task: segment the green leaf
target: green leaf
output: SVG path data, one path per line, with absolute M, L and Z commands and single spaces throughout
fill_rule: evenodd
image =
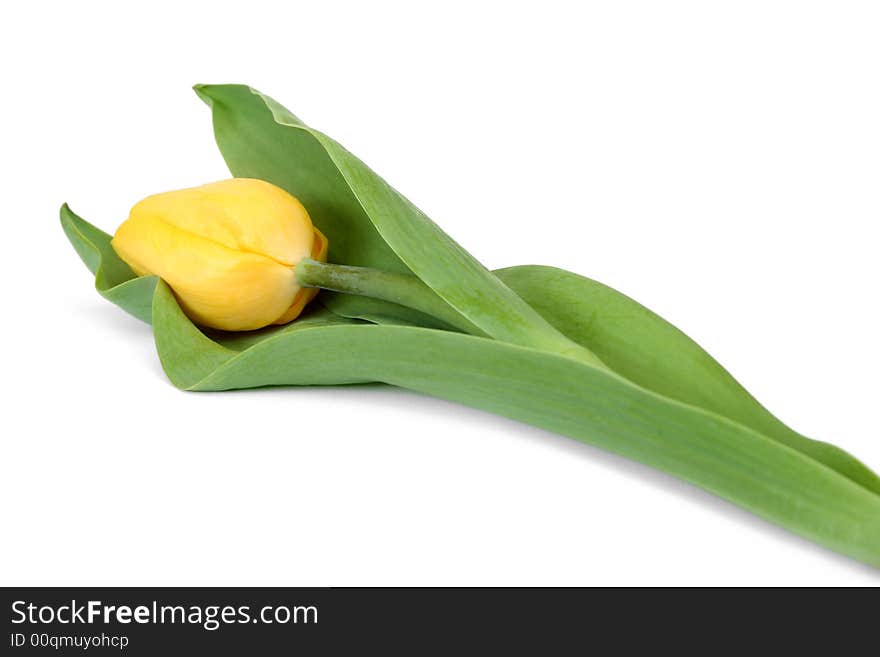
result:
M 641 386 L 668 397 L 720 414 L 804 453 L 876 493 L 880 493 L 880 477 L 847 452 L 831 444 L 806 438 L 783 424 L 759 404 L 734 378 L 698 345 L 672 325 L 628 297 L 601 283 L 552 267 L 526 266 L 497 271 L 497 275 L 562 333 L 596 353 L 611 369 Z M 118 258 L 110 245 L 110 236 L 76 215 L 66 205 L 61 208 L 62 225 L 72 244 L 96 278 L 96 287 L 103 296 L 142 320 L 149 322 L 156 277 L 135 278 L 128 266 Z M 443 323 L 401 306 L 366 298 L 322 292 L 320 298 L 337 316 L 365 319 L 375 323 L 447 328 Z M 261 331 L 233 334 L 213 331 L 210 335 L 221 345 L 237 351 L 289 327 L 342 322 L 322 312 L 283 327 L 271 327 Z
M 306 130 L 290 128 L 299 121 L 275 103 L 257 95 L 248 87 L 241 85 L 197 85 L 194 90 L 212 109 L 214 131 L 223 156 L 234 176 L 259 178 L 286 189 L 303 203 L 314 222 L 329 239 L 328 259 L 332 262 L 375 267 L 389 271 L 409 273 L 408 269 L 379 235 L 345 180 L 320 143 Z M 273 104 L 273 110 L 290 125 L 277 123 L 267 103 Z
M 639 461 L 702 487 L 796 533 L 875 566 L 880 566 L 880 498 L 815 460 L 745 426 L 711 412 L 658 395 L 609 372 L 553 354 L 484 338 L 417 327 L 366 325 L 315 326 L 276 334 L 236 354 L 210 342 L 182 313 L 167 285 L 158 285 L 154 302 L 154 326 L 160 359 L 172 382 L 189 390 L 221 390 L 281 385 L 325 385 L 378 381 L 472 406 L 554 431 Z
M 369 297 L 325 291 L 321 291 L 321 303 L 334 313 L 342 317 L 365 320 L 374 323 L 420 326 L 445 330 L 458 330 L 444 322 L 419 311 L 394 303 Z
M 306 125 L 271 98 L 243 85 L 196 85 L 196 92 L 212 109 L 216 141 L 233 175 L 265 179 L 299 197 L 330 242 L 330 261 L 342 264 L 361 265 L 405 273 L 411 271 L 464 317 L 492 337 L 517 344 L 534 346 L 564 353 L 576 350 L 575 346 L 419 210 L 337 142 Z
M 724 368 L 684 333 L 632 299 L 598 282 L 553 267 L 527 266 L 500 270 L 495 274 L 566 336 L 597 354 L 611 369 L 639 385 L 660 394 L 720 414 L 806 454 L 874 492 L 880 494 L 880 477 L 857 459 L 835 445 L 808 438 L 787 427 L 758 403 Z M 149 322 L 156 277 L 135 278 L 132 270 L 113 252 L 109 235 L 87 222 L 65 205 L 61 209 L 61 222 L 65 232 L 87 267 L 95 274 L 95 286 L 105 298 L 142 320 Z M 375 323 L 447 328 L 443 323 L 407 308 L 379 300 L 321 292 L 321 298 L 338 316 L 365 319 Z M 285 326 L 244 333 L 212 332 L 211 336 L 222 346 L 240 350 L 289 327 L 341 322 L 324 312 Z
M 76 215 L 65 203 L 60 210 L 60 217 L 63 230 L 80 257 L 95 277 L 95 286 L 100 294 L 134 316 L 146 322 L 150 322 L 153 293 L 158 279 L 154 276 L 137 278 L 127 264 L 117 256 L 110 243 L 111 237 Z
M 781 422 L 762 406 L 715 360 L 695 342 L 677 328 L 635 301 L 608 286 L 561 269 L 541 266 L 522 266 L 496 271 L 499 277 L 565 335 L 592 350 L 614 371 L 640 386 L 670 398 L 720 414 L 814 458 L 875 493 L 880 493 L 880 477 L 851 455 L 836 446 L 804 437 Z
M 334 313 L 316 307 L 295 324 L 239 334 L 201 331 L 186 318 L 169 289 L 154 277 L 137 278 L 112 250 L 109 236 L 62 207 L 61 222 L 69 239 L 95 277 L 98 292 L 134 315 L 152 322 L 162 365 L 175 385 L 188 390 L 218 390 L 272 385 L 383 382 L 471 405 L 567 435 L 653 466 L 694 483 L 809 538 L 874 565 L 880 565 L 880 500 L 877 477 L 851 456 L 833 446 L 806 439 L 777 421 L 692 340 L 639 304 L 594 281 L 547 267 L 519 267 L 491 274 L 364 165 L 332 140 L 310 129 L 277 103 L 245 87 L 201 87 L 197 90 L 214 108 L 215 129 L 227 160 L 255 170 L 238 174 L 268 179 L 300 196 L 332 243 L 337 230 L 337 261 L 417 274 L 454 307 L 500 341 L 418 326 L 432 321 L 391 303 L 321 294 Z M 614 372 L 557 355 L 569 339 L 594 351 Z M 379 326 L 343 317 L 347 315 L 383 323 Z M 443 272 L 458 267 L 463 277 Z
M 294 322 L 282 325 L 275 325 L 257 330 L 238 332 L 229 332 L 211 329 L 202 329 L 203 333 L 209 338 L 228 349 L 235 351 L 241 351 L 261 341 L 280 334 L 317 326 L 364 323 L 352 319 L 346 318 L 323 307 L 319 301 L 313 301 Z

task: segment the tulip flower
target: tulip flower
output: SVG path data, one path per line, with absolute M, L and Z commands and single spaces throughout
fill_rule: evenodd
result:
M 305 208 L 288 193 L 261 180 L 236 179 L 150 197 L 135 206 L 109 247 L 111 237 L 62 206 L 61 220 L 64 231 L 95 278 L 96 289 L 109 300 L 153 325 L 157 352 L 172 383 L 186 390 L 218 391 L 266 386 L 383 382 L 493 412 L 615 452 L 685 480 L 814 541 L 880 568 L 880 477 L 844 449 L 800 435 L 773 416 L 700 347 L 672 325 L 623 294 L 577 274 L 553 267 L 519 266 L 491 272 L 406 199 L 337 142 L 306 125 L 272 99 L 242 85 L 198 85 L 195 90 L 212 109 L 216 137 L 232 173 L 274 179 L 333 212 L 314 215 L 335 242 L 333 262 L 326 262 L 327 240 L 315 229 Z M 190 322 L 226 330 L 248 330 L 294 319 L 320 287 L 340 294 L 325 297 L 325 310 L 312 314 L 307 330 L 265 332 L 245 337 L 201 332 Z M 154 274 L 164 280 L 136 279 L 117 254 L 139 275 Z M 497 233 L 501 240 L 510 223 L 500 222 Z
M 465 332 L 481 333 L 414 276 L 327 263 L 328 239 L 315 227 L 301 202 L 284 190 L 263 180 L 235 178 L 196 187 L 149 196 L 132 207 L 129 218 L 120 226 L 110 244 L 138 276 L 157 275 L 171 287 L 185 313 L 198 325 L 229 331 L 251 330 L 295 320 L 321 288 L 387 300 L 420 310 Z
M 295 274 L 295 268 L 303 259 L 326 260 L 328 242 L 322 233 L 314 227 L 307 211 L 299 201 L 284 190 L 262 180 L 235 178 L 197 187 L 153 195 L 137 203 L 111 240 L 114 251 L 139 275 L 158 275 L 171 287 L 185 312 L 196 323 L 206 327 L 234 331 L 257 329 L 272 324 L 284 324 L 296 318 L 317 293 L 317 288 L 301 286 Z

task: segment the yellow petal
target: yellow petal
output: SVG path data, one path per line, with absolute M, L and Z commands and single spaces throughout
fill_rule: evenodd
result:
M 242 178 L 234 178 L 197 187 L 153 195 L 141 201 L 131 209 L 130 219 L 160 219 L 181 229 L 212 240 L 231 249 L 265 255 L 283 264 L 293 266 L 310 253 L 313 240 L 313 226 L 307 211 L 298 200 L 282 189 L 262 180 Z
M 113 248 L 139 275 L 154 274 L 165 280 L 174 291 L 187 315 L 201 325 L 226 330 L 247 330 L 260 328 L 276 321 L 291 307 L 300 289 L 292 268 L 264 255 L 236 250 L 216 240 L 216 233 L 209 238 L 181 228 L 166 220 L 161 213 L 133 212 L 131 217 L 121 225 L 112 241 Z M 311 234 L 307 243 L 310 250 L 314 238 Z

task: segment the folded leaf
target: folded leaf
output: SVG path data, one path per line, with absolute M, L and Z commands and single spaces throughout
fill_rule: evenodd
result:
M 546 352 L 479 337 L 418 327 L 363 325 L 320 326 L 274 335 L 240 352 L 231 352 L 212 342 L 189 321 L 164 283 L 159 283 L 154 300 L 154 332 L 162 365 L 175 385 L 192 390 L 221 390 L 281 385 L 322 385 L 379 381 L 483 409 L 575 438 L 659 469 L 697 485 L 808 538 L 873 565 L 880 566 L 880 497 L 817 461 L 747 427 L 710 412 L 652 393 L 610 372 Z
M 851 455 L 836 446 L 807 438 L 789 428 L 758 403 L 722 366 L 684 333 L 632 299 L 600 283 L 564 270 L 540 266 L 523 266 L 496 271 L 499 277 L 565 335 L 592 350 L 614 371 L 643 387 L 668 397 L 717 413 L 751 428 L 821 462 L 880 495 L 880 477 Z
M 295 321 L 284 325 L 273 325 L 259 330 L 239 332 L 230 332 L 208 329 L 202 329 L 203 333 L 209 338 L 220 345 L 232 351 L 241 351 L 266 339 L 282 334 L 317 326 L 340 325 L 352 325 L 365 323 L 356 320 L 343 317 L 323 307 L 319 301 L 313 301 Z
M 154 276 L 137 278 L 125 262 L 117 256 L 110 243 L 110 236 L 90 224 L 78 216 L 65 204 L 60 209 L 61 224 L 66 235 L 85 264 L 95 276 L 95 287 L 100 294 L 134 316 L 146 322 L 151 322 L 151 309 L 153 293 L 158 279 Z
M 260 178 L 282 187 L 302 200 L 317 226 L 330 238 L 330 261 L 351 265 L 365 265 L 393 271 L 411 271 L 465 318 L 493 338 L 563 352 L 571 351 L 574 345 L 390 185 L 334 140 L 307 126 L 273 99 L 242 85 L 196 85 L 196 92 L 212 109 L 216 140 L 233 175 Z
M 496 275 L 565 335 L 592 350 L 613 370 L 637 384 L 665 396 L 723 415 L 808 455 L 875 493 L 880 493 L 880 477 L 848 453 L 831 444 L 809 439 L 788 428 L 759 404 L 723 367 L 681 331 L 632 299 L 596 281 L 552 267 L 524 266 L 496 271 Z M 149 322 L 156 277 L 136 278 L 110 247 L 110 236 L 76 215 L 66 205 L 61 208 L 61 220 L 68 237 L 90 270 L 96 274 L 96 287 L 103 296 L 139 318 Z M 375 323 L 445 328 L 440 322 L 406 308 L 371 299 L 324 293 L 319 298 L 331 297 L 329 305 L 336 315 L 313 312 L 290 325 L 245 333 L 210 332 L 210 336 L 220 345 L 237 351 L 278 333 L 304 326 L 344 323 L 341 317 L 362 318 Z M 334 307 L 334 296 L 342 302 Z

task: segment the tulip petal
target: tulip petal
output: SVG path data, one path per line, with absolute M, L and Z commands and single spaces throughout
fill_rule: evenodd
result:
M 308 213 L 300 201 L 282 189 L 260 179 L 234 178 L 200 186 L 148 196 L 131 209 L 130 219 L 141 221 L 159 220 L 178 228 L 214 241 L 230 249 L 264 255 L 288 266 L 294 266 L 301 260 L 310 255 L 314 239 L 314 229 Z
M 231 331 L 257 329 L 273 322 L 285 313 L 301 289 L 291 268 L 263 255 L 239 251 L 197 234 L 183 230 L 154 214 L 132 213 L 131 217 L 121 225 L 112 241 L 113 248 L 136 271 L 159 276 L 172 287 L 189 316 L 203 326 Z

